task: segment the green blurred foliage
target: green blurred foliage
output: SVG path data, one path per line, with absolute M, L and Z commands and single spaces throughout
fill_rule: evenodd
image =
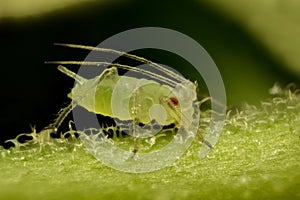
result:
M 224 13 L 234 21 L 238 23 L 255 38 L 269 51 L 273 58 L 275 60 L 284 64 L 284 66 L 299 77 L 300 75 L 300 37 L 299 39 L 300 31 L 300 1 L 294 0 L 277 1 L 273 0 L 200 0 L 201 3 L 205 2 L 208 5 L 220 12 Z
M 71 5 L 77 4 L 80 3 L 92 1 L 93 0 L 46 0 L 42 1 L 38 0 L 0 0 L 0 19 L 3 18 L 9 17 L 16 18 L 22 18 L 30 16 L 34 16 L 53 11 L 53 10 L 62 9 Z

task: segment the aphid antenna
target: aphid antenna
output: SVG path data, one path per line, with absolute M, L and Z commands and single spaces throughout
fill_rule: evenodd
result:
M 73 44 L 59 43 L 54 43 L 54 45 L 60 46 L 64 46 L 66 47 L 84 49 L 94 51 L 105 52 L 115 54 L 129 58 L 143 63 L 148 64 L 154 68 L 164 73 L 168 76 L 178 80 L 180 80 L 180 82 L 182 82 L 186 81 L 182 76 L 172 71 L 165 68 L 157 63 L 154 62 L 138 56 L 124 52 L 113 49 L 106 48 L 102 48 L 90 46 Z
M 107 66 L 111 65 L 116 67 L 128 70 L 142 74 L 157 80 L 163 82 L 168 85 L 175 87 L 179 83 L 172 80 L 161 75 L 159 75 L 147 70 L 133 67 L 130 66 L 117 63 L 104 62 L 84 61 L 47 61 L 44 63 L 49 64 L 59 64 L 59 70 L 65 74 L 73 78 L 80 83 L 82 81 L 84 82 L 85 79 L 83 77 L 79 76 L 75 73 L 62 66 L 63 65 L 78 65 L 97 66 Z M 79 80 L 76 79 L 78 78 Z

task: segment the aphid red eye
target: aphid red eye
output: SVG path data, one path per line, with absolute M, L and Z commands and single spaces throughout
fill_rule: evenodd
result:
M 177 98 L 173 97 L 170 97 L 169 100 L 176 106 L 177 106 L 179 102 Z

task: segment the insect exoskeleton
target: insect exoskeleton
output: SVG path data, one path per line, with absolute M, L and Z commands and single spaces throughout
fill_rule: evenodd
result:
M 197 133 L 199 119 L 199 109 L 196 91 L 197 84 L 186 79 L 181 75 L 158 64 L 141 57 L 111 49 L 99 48 L 88 46 L 69 44 L 57 44 L 62 46 L 85 49 L 95 51 L 108 52 L 133 59 L 145 64 L 150 68 L 153 68 L 161 73 L 154 73 L 150 70 L 116 63 L 111 63 L 95 61 L 62 61 L 46 62 L 53 64 L 59 64 L 58 69 L 62 72 L 76 80 L 76 84 L 69 95 L 73 102 L 61 111 L 57 119 L 49 126 L 57 130 L 65 118 L 76 105 L 80 106 L 93 113 L 116 119 L 116 126 L 128 135 L 132 135 L 134 139 L 134 153 L 138 152 L 139 146 L 139 139 L 146 137 L 153 136 L 165 128 L 180 129 L 184 131 L 180 138 L 194 137 Z M 99 67 L 102 66 L 108 67 L 100 74 L 91 79 L 87 79 L 76 74 L 63 66 L 66 65 L 90 65 Z M 117 69 L 123 69 L 142 74 L 145 78 L 138 78 L 124 75 L 120 76 Z

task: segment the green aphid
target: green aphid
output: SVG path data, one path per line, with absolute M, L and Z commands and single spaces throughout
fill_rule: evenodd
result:
M 133 119 L 144 124 L 149 124 L 152 120 L 148 110 L 153 106 L 158 104 L 162 105 L 166 112 L 166 116 L 165 125 L 172 124 L 172 123 L 176 124 L 178 120 L 173 112 L 178 112 L 180 108 L 178 101 L 172 91 L 172 88 L 166 85 L 162 85 L 154 81 L 145 79 L 139 79 L 132 77 L 118 75 L 118 71 L 116 67 L 112 67 L 105 70 L 100 77 L 96 77 L 92 79 L 82 79 L 81 84 L 77 84 L 67 96 L 89 111 L 98 114 L 111 117 L 115 117 L 121 120 L 127 120 L 129 119 L 127 114 L 131 107 L 130 119 Z M 122 102 L 129 102 L 128 105 L 125 103 L 118 107 L 118 115 L 114 116 L 112 109 L 112 101 L 113 92 L 117 92 L 119 94 L 113 94 L 118 96 L 118 101 Z M 158 122 L 162 122 L 161 116 L 154 111 L 150 113 Z M 66 72 L 66 68 L 59 66 L 59 69 Z M 97 84 L 95 90 L 91 89 L 91 86 L 96 84 Z M 133 110 L 132 108 L 136 107 L 139 105 L 139 109 Z
M 56 132 L 65 118 L 71 111 L 74 107 L 78 105 L 93 113 L 99 114 L 125 121 L 132 120 L 134 124 L 140 124 L 147 125 L 154 121 L 159 125 L 166 126 L 174 124 L 176 128 L 184 128 L 188 129 L 195 117 L 194 114 L 195 109 L 199 109 L 196 91 L 197 84 L 186 79 L 182 76 L 161 66 L 161 65 L 137 56 L 116 50 L 79 45 L 69 44 L 56 44 L 62 46 L 85 49 L 95 51 L 107 52 L 130 58 L 138 61 L 158 70 L 162 75 L 140 68 L 116 63 L 77 61 L 62 61 L 46 62 L 53 64 L 59 64 L 58 69 L 62 72 L 76 80 L 76 84 L 68 96 L 73 101 L 66 108 L 62 109 L 54 123 L 50 124 L 47 128 L 51 128 Z M 98 67 L 103 66 L 110 66 L 110 68 L 106 68 L 100 75 L 90 79 L 86 79 L 78 75 L 64 67 L 65 64 L 72 65 L 90 65 Z M 153 80 L 142 78 L 137 78 L 125 75 L 121 76 L 117 73 L 119 68 L 143 74 Z M 138 152 L 138 140 L 141 136 L 137 129 L 132 129 L 135 142 L 133 153 Z M 211 146 L 208 142 L 204 141 L 209 147 Z

